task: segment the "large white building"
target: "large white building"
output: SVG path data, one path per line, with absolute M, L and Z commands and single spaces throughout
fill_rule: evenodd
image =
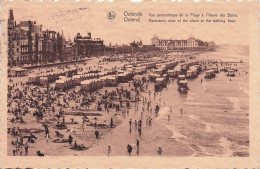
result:
M 184 49 L 191 50 L 203 48 L 207 48 L 209 47 L 211 48 L 216 45 L 215 44 L 212 40 L 212 42 L 205 42 L 198 39 L 196 39 L 192 36 L 191 36 L 186 40 L 182 40 L 164 39 L 160 39 L 156 36 L 155 36 L 150 40 L 152 41 L 152 45 L 159 48 L 161 50 L 182 50 Z

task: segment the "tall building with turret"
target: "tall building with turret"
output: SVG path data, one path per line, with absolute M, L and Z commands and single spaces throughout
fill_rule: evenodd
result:
M 21 66 L 24 64 L 32 64 L 48 62 L 53 61 L 62 57 L 62 52 L 63 44 L 65 40 L 64 36 L 59 34 L 54 31 L 49 30 L 43 31 L 42 29 L 42 25 L 37 25 L 35 21 L 21 21 L 18 25 L 14 19 L 13 11 L 11 8 L 9 12 L 8 23 L 8 66 Z
M 11 8 L 9 11 L 8 24 L 8 29 L 13 29 L 15 27 L 15 23 L 14 18 L 13 11 Z

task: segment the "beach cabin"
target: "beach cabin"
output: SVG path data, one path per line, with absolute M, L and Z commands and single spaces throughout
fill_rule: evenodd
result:
M 187 80 L 180 80 L 179 84 L 178 85 L 178 91 L 182 93 L 183 92 L 188 92 L 186 91 L 190 89 L 188 89 Z
M 158 74 L 154 73 L 150 73 L 149 76 L 150 81 L 151 81 L 155 82 L 156 78 L 162 77 Z
M 61 72 L 57 74 L 59 75 L 57 76 L 66 76 L 66 73 L 65 72 Z M 60 77 L 58 77 L 58 78 L 59 78 Z
M 146 72 L 146 66 L 142 66 L 140 67 L 143 74 L 144 73 Z
M 103 87 L 102 83 L 99 77 L 97 80 L 97 86 L 99 89 Z
M 71 69 L 73 70 L 68 70 L 67 73 L 66 73 L 68 77 L 73 77 L 71 76 L 77 74 L 77 69 Z
M 143 72 L 143 71 L 142 67 L 136 67 L 135 69 L 135 73 L 138 74 L 142 74 Z
M 167 69 L 167 64 L 163 64 L 159 69 L 163 70 L 162 71 L 161 75 L 162 74 L 165 73 L 168 68 Z
M 169 76 L 170 77 L 174 77 L 174 70 L 168 70 L 167 73 Z
M 65 80 L 56 80 L 55 85 L 55 89 L 60 89 L 64 91 L 65 89 Z
M 64 76 L 59 76 L 59 79 L 66 79 L 68 77 Z
M 52 74 L 54 75 L 54 79 L 57 80 L 59 79 L 59 74 L 57 73 Z
M 225 66 L 224 69 L 225 72 L 229 72 L 227 71 L 231 70 L 231 66 Z
M 181 66 L 178 66 L 174 68 L 173 73 L 173 77 L 177 77 L 180 73 L 181 75 L 182 70 Z
M 126 65 L 125 68 L 125 70 L 130 69 L 134 68 L 133 67 L 133 65 Z
M 117 76 L 114 76 L 110 75 L 112 76 L 108 76 L 107 81 L 107 86 L 117 86 L 118 80 Z
M 167 81 L 169 80 L 169 75 L 167 74 L 163 74 L 163 76 L 162 76 L 166 82 Z
M 91 81 L 91 89 L 94 90 L 92 89 L 97 89 L 98 87 L 97 79 L 91 79 L 92 83 Z
M 104 77 L 100 77 L 100 81 L 102 86 L 106 86 L 107 84 L 107 76 L 102 76 Z
M 11 77 L 21 77 L 26 75 L 27 73 L 27 69 L 19 68 L 12 68 L 14 69 L 9 69 L 8 72 L 8 76 Z
M 155 68 L 156 67 L 156 63 L 154 62 L 150 62 L 152 63 L 146 63 L 145 65 L 147 70 L 148 69 Z
M 157 69 L 161 67 L 163 63 L 157 63 L 156 66 Z
M 188 70 L 186 74 L 186 78 L 189 79 L 194 78 L 198 75 L 196 75 L 196 71 L 194 70 Z
M 66 84 L 65 88 L 70 88 L 74 87 L 74 82 L 72 78 L 66 78 L 65 80 Z
M 134 73 L 134 72 L 133 68 L 127 68 L 126 71 L 133 73 Z
M 219 73 L 218 67 L 214 66 L 216 67 L 212 67 L 212 71 L 213 69 L 215 73 Z
M 201 71 L 202 69 L 202 66 L 200 65 L 194 65 L 194 66 L 196 69 L 198 75 Z
M 211 70 L 206 71 L 205 74 L 206 72 L 205 78 L 208 79 L 216 77 L 215 76 L 215 71 L 211 69 Z
M 126 83 L 127 82 L 126 73 L 121 73 L 119 74 L 118 75 L 118 82 L 121 83 Z
M 81 82 L 81 89 L 83 90 L 87 90 L 88 91 L 92 89 L 92 80 L 85 80 Z
M 99 76 L 99 74 L 98 73 L 94 73 L 94 78 L 98 78 Z
M 181 80 L 185 80 L 186 78 L 186 76 L 184 75 L 178 75 L 178 79 L 177 82 L 178 84 Z
M 75 75 L 72 77 L 75 85 L 80 85 L 80 84 L 84 77 L 83 75 Z
M 86 74 L 87 79 L 93 79 L 94 77 L 93 73 L 90 73 Z
M 227 74 L 227 76 L 234 77 L 235 77 L 235 71 L 233 70 L 229 70 Z
M 98 75 L 98 77 L 102 77 L 105 76 L 105 72 L 99 72 Z
M 40 77 L 40 84 L 44 86 L 47 86 L 49 84 L 49 80 L 48 77 Z
M 163 69 L 161 68 L 157 68 L 159 69 L 154 69 L 154 73 L 161 75 L 163 74 Z
M 186 71 L 188 69 L 188 65 L 185 63 L 181 63 L 180 66 L 182 71 Z
M 128 81 L 133 79 L 133 72 L 131 71 L 126 71 L 126 76 Z
M 161 86 L 165 84 L 165 79 L 163 77 L 160 77 L 156 78 L 155 82 L 155 86 Z
M 49 80 L 49 82 L 54 82 L 56 80 L 54 74 L 52 73 L 50 73 L 45 76 L 48 76 Z
M 30 75 L 28 78 L 27 84 L 35 84 L 39 83 L 40 79 L 40 77 L 35 75 Z
M 90 79 L 90 74 L 87 74 L 83 73 L 85 74 L 81 76 L 84 76 L 84 80 L 89 79 Z
M 100 80 L 98 79 L 92 79 L 92 89 L 98 89 L 102 87 L 102 84 Z

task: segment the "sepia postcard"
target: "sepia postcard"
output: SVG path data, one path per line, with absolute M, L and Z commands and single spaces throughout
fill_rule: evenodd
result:
M 259 101 L 259 8 L 258 1 L 195 1 L 144 1 L 140 2 L 120 1 L 23 1 L 14 0 L 1 2 L 1 90 L 0 167 L 5 168 L 155 168 L 260 168 Z

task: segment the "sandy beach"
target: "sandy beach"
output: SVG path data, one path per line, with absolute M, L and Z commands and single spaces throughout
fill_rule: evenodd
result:
M 178 86 L 175 78 L 170 78 L 169 82 L 165 88 L 159 92 L 155 92 L 153 82 L 144 83 L 147 87 L 138 95 L 139 101 L 137 102 L 125 99 L 119 111 L 115 111 L 115 109 L 97 111 L 98 102 L 102 100 L 106 92 L 112 92 L 120 89 L 130 91 L 132 100 L 136 96 L 133 85 L 133 80 L 126 83 L 119 83 L 117 87 L 105 87 L 86 95 L 95 99 L 89 106 L 82 106 L 81 102 L 76 101 L 83 99 L 84 95 L 76 95 L 80 88 L 79 86 L 59 94 L 59 96 L 53 91 L 53 97 L 59 97 L 59 99 L 54 102 L 56 113 L 53 113 L 50 108 L 45 111 L 43 119 L 37 120 L 32 114 L 37 110 L 33 107 L 29 107 L 29 113 L 23 116 L 24 123 L 21 124 L 8 122 L 8 129 L 19 126 L 23 131 L 23 136 L 27 136 L 31 133 L 37 137 L 34 143 L 29 143 L 29 151 L 27 155 L 35 157 L 37 150 L 48 156 L 68 156 L 72 155 L 79 156 L 106 156 L 108 152 L 108 146 L 112 147 L 110 156 L 128 156 L 127 145 L 130 144 L 133 148 L 132 156 L 154 156 L 158 155 L 158 147 L 162 149 L 161 156 L 192 156 L 196 157 L 213 156 L 227 157 L 240 156 L 249 156 L 249 98 L 248 94 L 249 86 L 249 75 L 248 54 L 246 48 L 235 48 L 237 52 L 224 55 L 228 50 L 235 51 L 228 48 L 219 47 L 215 52 L 206 52 L 195 56 L 199 61 L 205 61 L 212 60 L 226 62 L 237 62 L 230 65 L 238 70 L 235 77 L 228 77 L 226 72 L 217 73 L 215 78 L 209 79 L 204 78 L 205 74 L 203 71 L 197 78 L 188 80 L 188 84 L 189 90 L 187 94 L 182 94 L 178 92 Z M 66 129 L 56 129 L 57 119 L 56 114 L 59 109 L 63 109 L 63 123 L 66 124 Z M 8 133 L 8 155 L 13 155 L 13 150 L 15 146 L 10 143 L 15 142 L 18 138 Z M 124 64 L 121 62 L 104 62 L 103 70 L 116 67 L 120 68 Z M 82 151 L 71 149 L 75 141 L 86 148 Z M 138 130 L 134 125 L 134 120 L 138 121 L 141 119 L 143 123 L 141 133 Z M 73 138 L 73 142 L 71 145 L 67 142 L 61 143 L 56 143 L 57 140 L 68 139 L 70 134 Z M 86 62 L 86 66 L 97 65 L 101 58 L 91 60 Z M 14 83 L 21 82 L 25 83 L 27 78 L 13 78 Z M 47 139 L 44 130 L 43 124 L 47 124 L 49 129 L 49 135 Z M 115 104 L 121 104 L 117 95 L 112 102 Z M 88 121 L 85 123 L 82 122 L 83 114 L 86 114 Z M 158 114 L 154 113 L 156 104 L 160 107 Z M 95 130 L 99 130 L 99 138 L 95 139 Z M 8 113 L 8 121 L 14 117 L 12 113 Z M 140 141 L 139 152 L 136 143 L 137 138 Z M 56 131 L 63 135 L 62 138 L 57 137 Z M 129 123 L 130 118 L 133 123 L 130 131 Z M 141 75 L 137 75 L 133 79 L 140 79 Z M 113 126 L 111 129 L 110 122 L 113 118 Z M 99 125 L 95 128 L 93 125 L 95 122 Z M 146 121 L 151 118 L 151 125 Z M 72 98 L 71 102 L 63 101 Z M 128 101 L 130 105 L 128 109 L 126 105 Z M 55 87 L 53 82 L 49 87 Z M 168 56 L 176 55 L 176 52 Z M 56 106 L 62 104 L 67 106 Z M 148 76 L 148 73 L 142 76 Z M 243 63 L 239 63 L 242 59 Z

